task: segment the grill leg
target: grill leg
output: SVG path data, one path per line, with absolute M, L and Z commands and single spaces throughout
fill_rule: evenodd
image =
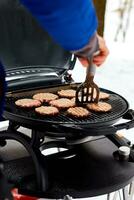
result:
M 117 191 L 116 191 L 112 194 L 108 193 L 110 194 L 107 194 L 107 200 L 125 200 L 121 197 L 123 197 L 121 194 L 122 189 L 121 191 L 119 190 Z
M 122 200 L 121 191 L 119 189 L 119 199 Z
M 129 190 L 127 186 L 126 187 L 122 189 L 123 196 L 123 200 L 133 200 L 134 190 L 134 180 L 130 185 Z
M 110 194 L 111 193 L 107 194 L 107 200 L 110 200 Z
M 130 185 L 129 191 L 129 195 L 132 196 L 133 199 L 134 193 L 134 180 Z
M 119 191 L 116 191 L 114 194 L 113 199 L 111 200 L 117 200 L 118 194 L 119 196 Z

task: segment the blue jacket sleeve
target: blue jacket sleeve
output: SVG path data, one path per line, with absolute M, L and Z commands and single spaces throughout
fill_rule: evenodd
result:
M 43 28 L 48 32 L 51 37 L 65 49 L 68 50 L 78 50 L 82 48 L 88 43 L 90 39 L 94 34 L 97 28 L 97 19 L 95 10 L 93 5 L 92 0 L 20 0 L 20 1 L 32 14 Z
M 6 86 L 5 77 L 5 73 L 4 68 L 0 62 L 0 121 L 2 118 L 2 116 L 4 104 L 5 94 Z

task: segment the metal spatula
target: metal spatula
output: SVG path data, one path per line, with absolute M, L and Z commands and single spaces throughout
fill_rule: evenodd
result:
M 90 102 L 98 103 L 99 97 L 99 89 L 97 85 L 95 84 L 93 78 L 94 80 L 95 71 L 96 73 L 96 67 L 94 63 L 93 65 L 93 56 L 92 58 L 87 60 L 89 61 L 89 66 L 87 67 L 86 78 L 84 83 L 83 83 L 77 88 L 76 93 L 76 104 L 83 104 L 92 103 Z

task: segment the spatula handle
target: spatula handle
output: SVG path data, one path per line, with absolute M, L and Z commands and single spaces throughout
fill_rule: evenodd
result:
M 93 56 L 90 60 L 89 58 L 89 66 L 87 67 L 86 76 L 86 80 L 90 80 L 88 79 L 92 77 L 93 78 L 94 78 L 96 71 L 96 66 L 93 62 Z
M 96 51 L 93 55 L 88 58 L 88 60 L 89 66 L 88 64 L 86 75 L 87 73 L 86 79 L 88 79 L 89 81 L 89 77 L 92 77 L 92 80 L 94 78 L 96 71 L 96 66 L 93 62 L 93 57 L 97 55 L 99 55 L 100 51 L 98 51 L 100 50 Z
M 91 75 L 92 73 L 92 76 L 94 76 L 96 72 L 96 66 L 93 62 L 93 59 L 91 59 L 90 62 L 90 66 L 88 66 L 88 69 L 86 70 L 88 70 Z

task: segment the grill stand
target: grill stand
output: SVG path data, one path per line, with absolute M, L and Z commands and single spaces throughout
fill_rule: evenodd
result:
M 38 145 L 37 145 L 35 149 L 35 143 L 38 144 L 39 144 L 39 138 L 35 137 L 35 132 L 31 141 L 30 137 L 26 136 L 26 135 L 21 133 L 16 130 L 19 126 L 11 122 L 10 123 L 7 131 L 2 131 L 0 134 L 0 139 L 2 139 L 2 141 L 8 140 L 12 139 L 17 141 L 21 144 L 23 145 L 30 155 L 31 156 L 34 163 L 36 175 L 37 185 L 38 190 L 41 191 L 45 191 L 47 187 L 47 177 L 46 172 L 43 168 L 43 166 L 41 160 L 42 160 L 41 158 L 42 156 L 39 150 Z M 44 158 L 43 161 L 44 163 Z
M 34 130 L 32 130 L 32 133 L 31 138 L 17 131 L 17 130 L 19 127 L 20 126 L 15 123 L 10 121 L 9 125 L 8 130 L 0 133 L 0 138 L 3 140 L 11 139 L 15 140 L 19 142 L 24 146 L 31 156 L 33 160 L 35 166 L 37 183 L 38 187 L 37 189 L 40 191 L 44 191 L 45 193 L 47 186 L 47 178 L 48 178 L 46 174 L 47 174 L 44 170 L 43 164 L 42 161 L 42 157 L 43 157 L 39 149 L 41 145 L 43 148 L 43 146 L 47 148 L 52 146 L 53 148 L 55 142 L 55 147 L 57 144 L 57 147 L 72 148 L 72 153 L 75 148 L 73 147 L 79 145 L 77 142 L 75 143 L 70 142 L 72 143 L 67 144 L 67 141 L 60 141 L 49 142 L 45 144 L 41 144 L 44 140 L 44 134 L 42 133 L 38 134 L 38 132 Z M 119 147 L 124 144 L 129 145 L 127 140 L 123 142 L 125 143 L 121 144 L 119 139 L 115 137 L 115 134 L 113 134 L 107 136 L 109 140 L 110 140 Z M 123 191 L 123 200 L 131 200 L 130 195 L 128 198 L 126 189 L 125 188 L 121 191 Z M 68 195 L 63 198 L 70 200 L 71 199 L 73 198 L 69 195 Z M 83 143 L 88 143 L 88 140 L 83 140 Z M 110 195 L 109 193 L 107 198 L 110 199 Z M 133 193 L 133 191 L 131 188 L 131 193 Z M 133 184 L 131 184 L 131 185 L 133 189 Z

